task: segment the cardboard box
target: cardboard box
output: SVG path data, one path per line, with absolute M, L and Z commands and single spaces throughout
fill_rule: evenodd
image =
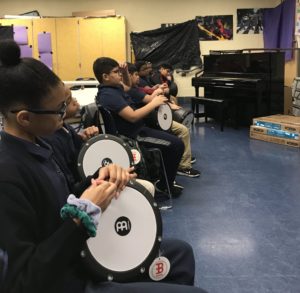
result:
M 270 142 L 285 145 L 294 147 L 299 148 L 300 146 L 300 141 L 298 140 L 293 140 L 277 137 L 266 135 L 254 132 L 250 130 L 250 136 L 251 138 L 268 142 Z
M 300 134 L 300 117 L 295 116 L 285 115 L 277 114 L 279 115 L 274 115 L 263 117 L 254 118 L 253 121 L 253 125 L 255 126 L 259 126 L 277 130 L 281 130 Z
M 260 134 L 268 135 L 273 136 L 289 139 L 294 140 L 299 140 L 299 133 L 295 132 L 289 132 L 289 131 L 273 129 L 259 126 L 254 126 L 254 125 L 250 127 L 250 131 Z

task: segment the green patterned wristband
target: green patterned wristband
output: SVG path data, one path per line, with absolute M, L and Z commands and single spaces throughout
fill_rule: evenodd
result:
M 61 210 L 60 214 L 63 220 L 64 219 L 65 220 L 67 218 L 76 218 L 80 220 L 82 224 L 86 229 L 89 236 L 94 237 L 96 236 L 96 227 L 92 221 L 91 217 L 85 212 L 77 208 L 76 206 L 68 204 L 65 204 Z

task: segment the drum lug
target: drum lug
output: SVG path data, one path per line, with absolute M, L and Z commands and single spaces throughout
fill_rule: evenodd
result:
M 84 258 L 86 257 L 86 253 L 83 249 L 80 253 L 80 255 L 83 259 Z
M 113 282 L 113 278 L 114 279 L 112 275 L 108 274 L 110 275 L 107 275 L 107 280 L 111 282 L 112 280 Z
M 145 271 L 145 267 L 141 267 L 140 270 L 140 271 L 142 275 Z
M 160 235 L 157 239 L 158 242 L 162 242 L 162 237 Z
M 158 206 L 156 202 L 153 202 L 153 206 L 156 207 Z

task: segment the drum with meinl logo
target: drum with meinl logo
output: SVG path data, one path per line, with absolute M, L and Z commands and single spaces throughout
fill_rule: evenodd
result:
M 194 115 L 191 109 L 183 108 L 179 108 L 181 109 L 175 110 L 173 112 L 173 117 L 174 121 L 175 121 L 184 125 L 188 128 L 190 128 L 194 118 Z
M 113 199 L 108 207 L 101 215 L 101 220 L 98 227 L 96 237 L 87 239 L 85 248 L 81 251 L 81 256 L 87 269 L 96 281 L 106 281 L 127 282 L 138 278 L 148 273 L 150 265 L 157 256 L 162 238 L 162 222 L 160 213 L 157 205 L 150 193 L 141 185 L 134 181 L 130 181 L 117 199 Z
M 165 104 L 164 104 L 162 105 L 161 105 L 151 112 L 148 116 L 144 118 L 145 124 L 149 127 L 166 131 L 170 130 L 171 126 L 172 126 L 173 116 L 172 111 L 169 105 Z
M 81 178 L 85 178 L 90 175 L 92 175 L 101 167 L 114 163 L 126 169 L 134 165 L 135 165 L 133 154 L 129 145 L 120 138 L 112 135 L 102 134 L 90 139 L 85 143 L 80 152 L 78 158 L 77 164 L 79 173 Z M 134 156 L 138 161 L 139 157 L 138 154 L 135 154 Z

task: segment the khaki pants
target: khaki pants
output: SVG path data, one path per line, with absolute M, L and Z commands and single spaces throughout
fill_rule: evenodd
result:
M 191 153 L 190 134 L 189 129 L 185 126 L 184 125 L 177 122 L 173 121 L 171 128 L 171 132 L 174 134 L 183 141 L 184 145 L 184 152 L 182 156 L 182 158 L 179 164 L 179 168 L 182 169 L 190 169 L 191 167 Z
M 136 181 L 137 182 L 145 187 L 150 193 L 154 198 L 155 192 L 155 188 L 153 184 L 149 181 L 137 178 Z

